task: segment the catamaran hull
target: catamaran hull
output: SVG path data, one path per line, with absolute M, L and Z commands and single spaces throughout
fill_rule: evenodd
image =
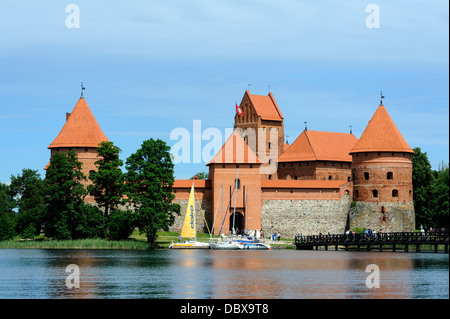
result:
M 172 249 L 210 249 L 210 244 L 208 243 L 194 243 L 190 242 L 188 243 L 175 243 L 170 245 L 169 248 Z
M 239 244 L 234 244 L 216 243 L 212 243 L 211 245 L 211 249 L 218 250 L 239 250 L 243 248 L 238 245 Z
M 267 244 L 259 243 L 244 243 L 242 249 L 247 250 L 270 250 L 271 248 L 271 246 Z

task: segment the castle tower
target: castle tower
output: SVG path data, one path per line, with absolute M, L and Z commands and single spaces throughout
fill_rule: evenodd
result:
M 66 122 L 58 135 L 48 147 L 51 151 L 51 159 L 56 152 L 62 152 L 67 153 L 70 149 L 74 149 L 79 161 L 82 162 L 82 172 L 88 179 L 90 170 L 96 170 L 95 162 L 98 160 L 96 149 L 101 141 L 108 141 L 91 111 L 87 103 L 83 97 L 81 97 L 71 113 L 66 113 Z M 89 195 L 85 200 L 90 202 L 94 200 Z M 89 184 L 89 181 L 84 182 L 85 186 Z M 50 163 L 45 168 L 46 170 Z
M 236 129 L 227 140 L 222 147 L 208 164 L 212 190 L 212 210 L 214 226 L 213 233 L 217 235 L 221 232 L 227 235 L 231 232 L 234 227 L 240 230 L 261 230 L 261 184 L 260 167 L 261 163 L 256 155 L 246 143 Z
M 240 108 L 243 112 L 243 116 L 235 114 L 234 129 L 241 129 L 244 134 L 244 139 L 250 147 L 257 155 L 262 163 L 261 171 L 262 179 L 277 179 L 277 162 L 278 158 L 283 152 L 285 147 L 284 142 L 284 126 L 282 114 L 271 92 L 267 96 L 251 94 L 247 89 L 240 104 Z
M 412 166 L 411 157 L 413 152 L 400 133 L 384 106 L 381 102 L 378 108 L 358 141 L 350 152 L 352 156 L 352 179 L 354 183 L 354 199 L 356 206 L 350 215 L 350 228 L 359 227 L 369 228 L 376 231 L 380 229 L 391 232 L 400 231 L 414 231 L 415 223 L 412 188 Z

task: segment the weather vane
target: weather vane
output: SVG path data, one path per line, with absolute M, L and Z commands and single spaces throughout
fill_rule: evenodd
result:
M 352 125 L 348 126 L 350 127 L 350 134 L 352 134 Z
M 380 105 L 383 105 L 383 100 L 384 96 L 381 90 L 380 94 L 381 98 L 380 103 Z
M 83 87 L 83 82 L 81 82 L 81 98 L 83 98 L 83 92 L 85 89 L 84 85 Z
M 304 122 L 305 126 L 305 131 L 307 131 L 307 121 Z

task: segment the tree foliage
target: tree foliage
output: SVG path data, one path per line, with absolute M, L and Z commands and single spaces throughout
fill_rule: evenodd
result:
M 417 147 L 413 149 L 414 153 L 412 157 L 412 161 L 413 167 L 412 171 L 413 187 L 413 196 L 416 218 L 416 224 L 419 226 L 439 228 L 448 228 L 449 220 L 449 174 L 448 165 L 442 165 L 438 171 L 433 171 L 426 152 L 422 152 L 421 148 Z
M 164 141 L 151 139 L 143 142 L 140 148 L 127 159 L 126 164 L 127 171 L 126 176 L 127 195 L 135 208 L 135 222 L 140 231 L 146 233 L 148 242 L 152 247 L 157 237 L 157 231 L 162 229 L 167 231 L 169 226 L 173 224 L 175 216 L 174 214 L 179 214 L 180 206 L 171 202 L 175 197 L 172 191 L 172 187 L 174 182 L 174 165 L 171 158 L 170 152 L 170 148 Z
M 123 164 L 123 162 L 119 157 L 121 149 L 108 140 L 100 143 L 99 147 L 97 149 L 99 160 L 95 162 L 98 169 L 97 171 L 90 171 L 89 178 L 93 184 L 88 186 L 89 193 L 94 196 L 97 204 L 104 209 L 104 214 L 107 218 L 111 210 L 116 208 L 122 202 L 124 186 L 123 174 L 120 168 Z
M 57 239 L 74 239 L 79 238 L 80 231 L 79 225 L 84 204 L 84 198 L 87 193 L 81 182 L 87 179 L 81 171 L 82 162 L 78 161 L 77 156 L 73 150 L 69 150 L 67 154 L 57 152 L 53 155 L 49 166 L 47 170 L 45 182 L 47 211 L 44 224 L 45 234 L 49 237 L 53 237 Z
M 15 217 L 15 213 L 13 211 L 14 206 L 14 202 L 10 195 L 10 189 L 8 185 L 0 183 L 0 240 L 5 240 L 14 238 L 15 232 L 14 230 L 16 221 Z
M 15 205 L 18 211 L 17 216 L 16 232 L 24 238 L 32 238 L 37 235 L 39 235 L 41 230 L 45 211 L 44 190 L 44 182 L 41 178 L 37 170 L 27 169 L 23 169 L 21 175 L 11 176 L 10 192 L 12 197 L 15 199 Z

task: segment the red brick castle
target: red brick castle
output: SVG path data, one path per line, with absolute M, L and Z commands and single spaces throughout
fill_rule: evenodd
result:
M 233 132 L 207 166 L 209 170 L 209 180 L 176 180 L 174 186 L 175 199 L 185 211 L 192 182 L 195 187 L 196 206 L 206 218 L 206 222 L 199 222 L 197 226 L 200 232 L 212 228 L 215 234 L 221 232 L 228 234 L 234 225 L 237 229 L 268 233 L 279 232 L 284 236 L 293 236 L 297 233 L 312 234 L 331 232 L 338 233 L 357 227 L 363 227 L 386 231 L 413 231 L 415 227 L 413 200 L 411 156 L 413 152 L 400 133 L 381 102 L 379 106 L 359 140 L 353 134 L 304 130 L 291 145 L 284 143 L 284 126 L 282 113 L 272 93 L 266 96 L 252 94 L 246 91 L 239 106 L 244 115 L 235 114 Z M 83 173 L 88 176 L 90 170 L 95 170 L 96 146 L 102 141 L 107 140 L 85 100 L 82 96 L 72 112 L 66 114 L 66 122 L 60 133 L 50 145 L 51 155 L 74 148 L 83 164 Z M 179 216 L 172 229 L 181 228 L 183 216 Z

